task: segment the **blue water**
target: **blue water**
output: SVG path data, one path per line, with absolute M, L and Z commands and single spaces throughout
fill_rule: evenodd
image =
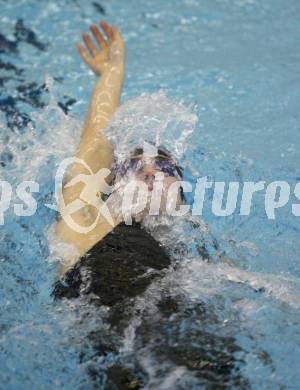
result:
M 79 138 L 80 128 L 95 79 L 82 63 L 75 49 L 81 34 L 92 23 L 103 17 L 120 27 L 127 46 L 126 80 L 122 97 L 125 108 L 119 114 L 124 132 L 128 123 L 137 135 L 139 125 L 143 136 L 147 134 L 152 120 L 164 129 L 165 143 L 171 147 L 184 129 L 193 129 L 193 133 L 185 139 L 178 157 L 186 169 L 186 176 L 192 184 L 201 174 L 228 181 L 286 180 L 292 189 L 299 180 L 300 135 L 299 131 L 300 69 L 299 34 L 300 4 L 298 0 L 254 0 L 110 1 L 82 2 L 68 0 L 45 2 L 30 0 L 7 2 L 1 0 L 0 55 L 1 64 L 0 87 L 1 180 L 8 180 L 14 191 L 10 209 L 4 215 L 5 223 L 0 229 L 1 248 L 0 341 L 0 389 L 74 389 L 93 388 L 93 380 L 86 369 L 92 365 L 102 373 L 104 384 L 107 368 L 117 360 L 130 363 L 137 358 L 147 375 L 145 389 L 206 388 L 210 383 L 172 360 L 161 362 L 151 345 L 163 347 L 164 341 L 151 336 L 149 346 L 141 345 L 138 332 L 138 314 L 129 326 L 118 356 L 112 355 L 103 360 L 79 359 L 83 349 L 91 357 L 93 346 L 86 341 L 86 335 L 106 314 L 101 312 L 84 327 L 80 321 L 84 303 L 54 303 L 50 295 L 58 264 L 50 250 L 47 238 L 56 214 L 44 205 L 53 202 L 55 168 L 62 158 L 72 155 Z M 291 206 L 295 198 L 276 212 L 276 220 L 268 220 L 264 208 L 264 192 L 255 196 L 250 217 L 240 216 L 237 210 L 231 217 L 221 218 L 213 215 L 209 201 L 205 205 L 203 219 L 210 231 L 197 232 L 194 237 L 183 222 L 174 233 L 190 246 L 190 254 L 183 260 L 180 270 L 170 272 L 160 285 L 152 287 L 136 304 L 150 315 L 155 308 L 158 293 L 168 289 L 171 295 L 182 294 L 191 313 L 166 325 L 168 337 L 185 340 L 191 329 L 209 331 L 216 335 L 233 337 L 240 348 L 236 365 L 247 386 L 254 389 L 297 389 L 299 381 L 300 339 L 300 274 L 299 219 L 292 214 Z M 37 213 L 31 217 L 16 217 L 12 205 L 20 202 L 14 190 L 22 180 L 37 180 L 41 190 L 34 195 L 38 203 Z M 213 236 L 220 247 L 213 255 L 215 261 L 208 265 L 193 253 L 193 244 L 202 238 L 210 248 Z M 218 319 L 216 324 L 201 322 L 193 308 L 200 301 L 212 306 Z M 145 124 L 146 113 L 151 119 Z M 239 387 L 229 382 L 228 387 Z

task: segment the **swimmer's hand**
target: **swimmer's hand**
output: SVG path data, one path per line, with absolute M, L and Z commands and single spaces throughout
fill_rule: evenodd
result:
M 105 35 L 104 38 L 95 24 L 94 24 L 89 27 L 97 44 L 95 44 L 88 33 L 83 33 L 83 40 L 86 46 L 86 49 L 82 43 L 78 46 L 78 50 L 83 59 L 92 70 L 98 75 L 102 75 L 105 71 L 110 69 L 114 66 L 123 65 L 125 58 L 125 46 L 121 34 L 115 26 L 110 26 L 106 21 L 100 21 L 100 25 Z

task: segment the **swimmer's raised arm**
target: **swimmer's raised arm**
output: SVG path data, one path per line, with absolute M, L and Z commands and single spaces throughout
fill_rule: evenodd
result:
M 89 67 L 100 77 L 97 81 L 91 97 L 79 146 L 77 152 L 76 157 L 84 162 L 95 174 L 102 168 L 106 168 L 111 170 L 113 159 L 113 148 L 111 143 L 106 136 L 104 131 L 112 117 L 119 103 L 122 87 L 124 75 L 125 47 L 123 40 L 117 28 L 109 25 L 105 21 L 101 21 L 100 24 L 105 34 L 105 39 L 95 24 L 90 27 L 94 37 L 94 43 L 89 34 L 84 33 L 83 38 L 86 48 L 83 44 L 79 45 L 78 49 L 82 57 Z M 66 204 L 79 198 L 83 187 L 75 186 L 64 189 L 63 193 Z M 69 180 L 80 174 L 87 174 L 86 170 L 81 163 L 74 163 L 68 175 Z M 96 189 L 95 193 L 103 191 L 100 187 Z
M 103 36 L 95 24 L 90 27 L 93 34 L 94 42 L 88 33 L 83 33 L 83 38 L 86 48 L 82 43 L 78 48 L 79 52 L 86 63 L 94 72 L 99 77 L 91 97 L 77 156 L 83 159 L 95 172 L 104 167 L 111 169 L 112 159 L 113 161 L 112 147 L 103 130 L 107 127 L 120 101 L 120 97 L 124 78 L 125 52 L 125 46 L 120 33 L 115 26 L 110 26 L 105 21 L 101 21 L 100 24 L 105 34 L 106 40 Z M 93 154 L 96 150 L 96 156 Z
M 60 205 L 60 211 L 61 217 L 56 227 L 57 234 L 66 242 L 75 244 L 81 255 L 111 230 L 120 222 L 116 217 L 113 226 L 101 217 L 95 227 L 88 234 L 80 233 L 73 229 L 66 223 L 64 214 L 68 215 L 68 205 L 81 205 L 85 184 L 79 180 L 75 185 L 75 179 L 91 173 L 83 166 L 86 164 L 95 175 L 102 167 L 111 170 L 113 159 L 113 148 L 104 131 L 112 117 L 119 103 L 124 77 L 125 49 L 124 43 L 120 33 L 116 27 L 110 25 L 103 20 L 99 23 L 104 33 L 104 37 L 95 24 L 90 27 L 94 40 L 86 33 L 82 34 L 85 45 L 81 44 L 78 48 L 79 52 L 86 63 L 95 73 L 99 77 L 91 97 L 76 157 L 85 163 L 73 163 L 68 173 L 67 184 L 73 180 L 74 185 L 63 187 L 63 201 Z M 98 217 L 98 207 L 104 202 L 96 195 L 104 192 L 106 184 L 96 177 L 85 192 L 84 197 L 85 206 L 80 208 L 72 214 L 72 218 L 79 226 L 91 226 Z M 73 263 L 74 259 L 67 265 L 66 269 Z
M 99 78 L 97 81 L 91 97 L 76 157 L 84 162 L 95 174 L 102 168 L 106 168 L 111 170 L 113 159 L 113 148 L 111 143 L 106 136 L 104 131 L 112 117 L 119 103 L 124 77 L 125 47 L 122 37 L 117 28 L 101 20 L 100 24 L 105 35 L 103 36 L 95 24 L 90 26 L 94 39 L 94 41 L 88 33 L 83 33 L 83 38 L 85 45 L 80 44 L 78 49 L 83 59 Z M 65 202 L 73 201 L 80 196 L 81 190 L 71 187 L 64 190 Z M 82 173 L 86 173 L 82 164 L 74 164 L 69 174 L 69 179 Z M 99 187 L 96 192 L 103 190 Z

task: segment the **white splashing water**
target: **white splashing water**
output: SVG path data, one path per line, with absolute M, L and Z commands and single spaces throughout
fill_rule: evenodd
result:
M 136 98 L 126 102 L 121 106 L 117 110 L 110 125 L 106 131 L 108 137 L 112 140 L 115 145 L 115 152 L 118 159 L 123 160 L 128 156 L 129 151 L 138 146 L 142 146 L 144 141 L 150 141 L 157 146 L 164 145 L 172 154 L 176 159 L 180 159 L 188 146 L 188 139 L 192 135 L 199 118 L 192 111 L 192 107 L 187 107 L 181 102 L 174 102 L 168 98 L 163 90 L 152 94 L 144 94 Z

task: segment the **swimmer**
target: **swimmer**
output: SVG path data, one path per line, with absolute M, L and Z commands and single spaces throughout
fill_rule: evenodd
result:
M 86 355 L 88 348 L 82 349 L 79 360 L 84 362 L 97 386 L 103 383 L 103 367 L 106 367 L 105 388 L 142 388 L 145 375 L 142 371 L 140 363 L 132 363 L 130 356 L 122 352 L 127 343 L 134 345 L 132 337 L 142 344 L 142 351 L 149 342 L 154 348 L 150 349 L 151 357 L 158 353 L 157 363 L 173 359 L 182 372 L 194 370 L 201 379 L 213 378 L 215 383 L 243 383 L 234 371 L 235 359 L 233 353 L 237 348 L 232 338 L 216 336 L 206 331 L 193 332 L 193 338 L 197 334 L 200 351 L 194 344 L 190 349 L 177 343 L 172 345 L 168 323 L 175 327 L 175 337 L 177 338 L 175 317 L 180 324 L 186 313 L 190 313 L 190 305 L 186 311 L 179 292 L 175 299 L 168 297 L 168 287 L 164 286 L 155 296 L 157 300 L 157 312 L 152 309 L 148 312 L 134 299 L 142 296 L 148 287 L 160 281 L 172 265 L 169 254 L 142 226 L 141 222 L 150 212 L 148 205 L 141 211 L 132 210 L 133 225 L 125 224 L 123 213 L 119 212 L 123 184 L 134 179 L 142 182 L 149 193 L 155 191 L 155 176 L 160 175 L 162 179 L 162 200 L 158 205 L 159 213 L 163 214 L 170 199 L 166 197 L 168 189 L 182 177 L 182 170 L 166 149 L 147 141 L 128 153 L 126 160 L 114 164 L 113 146 L 104 133 L 119 103 L 124 76 L 125 54 L 124 42 L 117 28 L 101 21 L 102 34 L 95 24 L 91 26 L 92 38 L 87 34 L 82 35 L 85 45 L 79 45 L 79 51 L 84 61 L 100 77 L 93 92 L 76 156 L 81 162 L 72 164 L 63 188 L 60 213 L 61 217 L 56 226 L 57 233 L 65 242 L 75 245 L 79 254 L 65 259 L 59 280 L 55 284 L 52 295 L 57 299 L 79 299 L 79 306 L 75 309 L 83 312 L 79 322 L 81 327 L 87 330 L 87 340 L 93 347 L 93 361 L 90 368 L 87 363 L 92 357 Z M 71 216 L 78 225 L 89 227 L 96 223 L 92 230 L 88 229 L 86 233 L 79 232 L 66 222 L 66 214 L 70 205 L 80 205 Z M 211 317 L 215 322 L 218 316 L 210 314 L 204 303 L 197 302 L 196 314 L 200 310 L 199 321 L 205 316 L 205 325 Z M 177 186 L 172 199 L 178 207 L 184 202 L 182 189 Z M 108 206 L 112 222 L 102 214 L 98 220 L 98 208 Z M 122 354 L 131 364 L 122 366 Z M 96 193 L 109 195 L 107 199 L 95 196 Z M 85 165 L 96 175 L 90 175 Z M 163 346 L 163 351 L 157 343 L 157 339 Z M 86 205 L 81 207 L 83 198 Z M 135 326 L 142 330 L 135 331 Z
M 159 174 L 162 182 L 162 194 L 158 208 L 160 214 L 165 212 L 167 203 L 166 196 L 171 185 L 181 179 L 182 171 L 170 154 L 163 146 L 156 146 L 151 142 L 146 142 L 132 151 L 128 151 L 128 159 L 114 166 L 114 147 L 105 134 L 105 130 L 119 104 L 123 85 L 125 64 L 125 44 L 118 29 L 104 21 L 100 21 L 100 28 L 93 24 L 90 28 L 92 35 L 83 33 L 83 44 L 79 45 L 78 50 L 83 60 L 96 75 L 97 79 L 91 98 L 76 156 L 78 162 L 73 164 L 64 181 L 68 183 L 63 188 L 62 194 L 63 200 L 60 205 L 60 218 L 56 227 L 56 233 L 65 242 L 74 245 L 77 250 L 77 254 L 65 259 L 61 271 L 62 276 L 85 257 L 93 252 L 101 240 L 109 240 L 108 234 L 114 234 L 118 226 L 118 231 L 122 230 L 123 243 L 119 243 L 118 247 L 122 249 L 122 245 L 128 246 L 125 232 L 128 227 L 124 222 L 124 215 L 120 212 L 121 189 L 115 190 L 105 199 L 102 194 L 109 194 L 109 188 L 117 188 L 119 184 L 133 178 L 145 184 L 149 193 L 153 192 L 154 180 Z M 70 213 L 70 206 L 81 204 L 85 192 L 85 207 L 73 207 L 72 219 L 78 226 L 87 227 L 86 232 L 79 232 L 66 222 L 66 214 Z M 88 174 L 87 165 L 95 175 L 87 190 L 86 184 L 75 179 Z M 149 211 L 149 201 L 142 211 L 132 213 L 135 222 L 141 222 Z M 177 186 L 173 198 L 176 209 L 183 201 L 182 189 Z M 97 179 L 101 170 L 107 170 L 106 181 Z M 108 207 L 110 218 L 105 217 L 105 213 L 99 214 L 98 209 Z M 141 230 L 140 224 L 135 223 L 134 228 Z M 158 243 L 154 250 L 162 252 Z M 144 249 L 142 244 L 140 250 L 142 257 Z

